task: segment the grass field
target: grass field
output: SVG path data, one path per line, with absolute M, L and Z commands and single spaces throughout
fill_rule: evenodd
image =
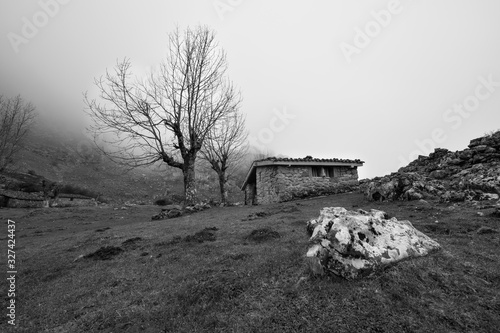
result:
M 432 202 L 428 204 L 416 202 L 370 203 L 359 194 L 353 193 L 265 206 L 216 208 L 170 220 L 151 221 L 150 217 L 160 210 L 154 206 L 67 208 L 39 210 L 0 209 L 2 259 L 5 264 L 7 248 L 7 218 L 16 221 L 16 256 L 18 273 L 16 283 L 16 332 L 500 332 L 500 237 L 498 233 L 476 233 L 481 226 L 500 230 L 500 218 L 491 215 L 493 209 L 480 209 L 469 204 L 451 206 Z M 440 242 L 443 250 L 430 256 L 400 263 L 369 279 L 348 282 L 336 277 L 313 277 L 307 270 L 304 257 L 308 247 L 308 237 L 305 230 L 306 221 L 319 215 L 319 209 L 328 206 L 341 206 L 350 209 L 380 209 L 399 219 L 409 219 L 419 230 Z M 2 315 L 0 331 L 10 331 L 6 316 Z M 2 288 L 4 297 L 3 310 L 7 305 L 6 288 Z

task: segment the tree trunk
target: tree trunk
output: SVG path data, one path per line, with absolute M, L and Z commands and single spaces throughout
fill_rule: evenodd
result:
M 185 160 L 183 171 L 184 181 L 184 187 L 185 205 L 190 206 L 196 204 L 196 194 L 195 171 L 195 157 L 190 157 Z
M 221 202 L 223 205 L 227 204 L 228 192 L 227 194 L 226 185 L 226 181 L 225 172 L 223 171 L 222 170 L 219 174 L 219 182 L 220 188 Z

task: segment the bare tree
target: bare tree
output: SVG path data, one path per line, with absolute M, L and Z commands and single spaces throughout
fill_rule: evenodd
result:
M 13 98 L 6 98 L 0 94 L 0 171 L 2 171 L 13 162 L 13 157 L 20 150 L 22 141 L 33 123 L 35 118 L 34 106 L 30 103 L 26 103 L 19 95 Z
M 161 160 L 171 166 L 182 170 L 184 177 L 185 204 L 193 204 L 196 199 L 195 176 L 195 163 L 197 155 L 212 127 L 228 113 L 235 109 L 239 102 L 239 96 L 235 91 L 232 84 L 226 77 L 227 62 L 225 52 L 219 48 L 215 40 L 215 34 L 206 27 L 199 27 L 195 29 L 187 29 L 182 35 L 178 29 L 169 35 L 169 47 L 166 58 L 157 72 L 152 72 L 146 80 L 131 82 L 131 66 L 128 60 L 118 63 L 113 74 L 107 72 L 105 78 L 98 79 L 95 83 L 99 90 L 103 105 L 85 96 L 88 112 L 95 122 L 90 129 L 95 135 L 104 134 L 104 142 L 114 147 L 114 151 L 107 151 L 107 155 L 117 162 L 132 167 L 151 164 Z
M 201 150 L 202 158 L 206 160 L 217 174 L 219 183 L 221 200 L 222 204 L 226 204 L 228 199 L 227 186 L 229 170 L 233 170 L 240 166 L 248 147 L 246 143 L 248 134 L 245 129 L 245 118 L 236 110 L 235 110 L 212 128 Z

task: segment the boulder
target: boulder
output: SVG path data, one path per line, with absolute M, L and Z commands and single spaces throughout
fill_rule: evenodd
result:
M 498 194 L 494 193 L 483 193 L 480 198 L 480 200 L 498 200 L 500 198 Z
M 174 218 L 178 217 L 182 215 L 182 211 L 178 209 L 172 209 L 167 212 L 167 217 L 170 218 Z
M 152 220 L 158 220 L 174 218 L 179 217 L 183 215 L 183 211 L 181 206 L 175 205 L 171 205 L 163 207 L 160 213 L 153 216 L 152 215 Z
M 413 227 L 409 221 L 399 221 L 394 217 L 389 219 L 385 212 L 373 209 L 368 212 L 363 210 L 349 211 L 341 207 L 328 207 L 322 209 L 318 218 L 311 220 L 307 223 L 307 229 L 311 235 L 310 240 L 311 245 L 306 256 L 312 272 L 316 274 L 333 274 L 348 279 L 352 279 L 371 275 L 385 267 L 396 263 L 404 259 L 423 256 L 440 249 L 439 244 Z

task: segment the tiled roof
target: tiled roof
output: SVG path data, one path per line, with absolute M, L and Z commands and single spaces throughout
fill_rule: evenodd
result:
M 364 162 L 358 159 L 353 160 L 347 159 L 341 159 L 335 158 L 327 159 L 315 158 L 308 156 L 304 158 L 288 158 L 274 157 L 270 157 L 263 159 L 255 161 L 256 162 L 268 161 L 279 162 L 319 162 L 319 163 L 323 162 L 327 163 L 328 162 L 351 163 L 364 163 Z

